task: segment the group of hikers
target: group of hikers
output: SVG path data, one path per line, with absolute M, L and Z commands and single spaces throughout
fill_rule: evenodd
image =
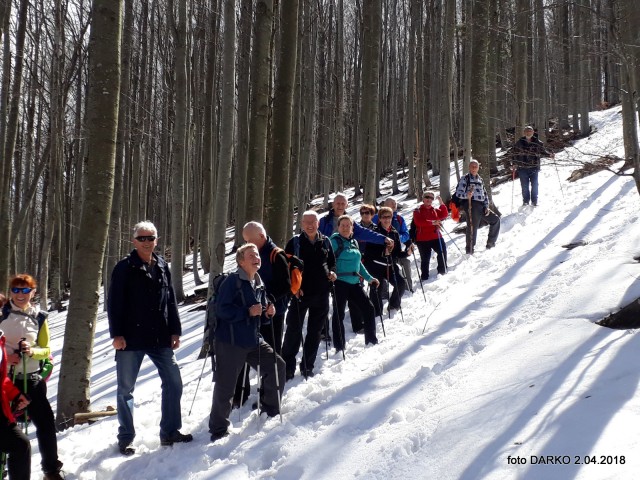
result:
M 344 320 L 348 305 L 353 333 L 363 334 L 366 347 L 378 344 L 376 317 L 380 317 L 382 329 L 383 303 L 387 300 L 387 314 L 400 310 L 404 293 L 415 291 L 410 264 L 413 256 L 420 282 L 429 279 L 431 251 L 437 256 L 436 274 L 445 275 L 448 269 L 446 243 L 442 233 L 442 223 L 450 214 L 441 197 L 427 190 L 408 225 L 394 198 L 387 198 L 380 208 L 365 204 L 359 207 L 359 221 L 347 214 L 348 200 L 344 193 L 335 194 L 330 212 L 320 218 L 317 212 L 309 209 L 300 215 L 301 233 L 293 236 L 283 249 L 276 246 L 260 223 L 250 220 L 241 231 L 245 243 L 236 250 L 237 271 L 225 275 L 215 284 L 214 301 L 209 301 L 209 338 L 215 382 L 209 422 L 210 441 L 215 442 L 228 435 L 231 409 L 242 406 L 249 397 L 249 367 L 258 371 L 259 393 L 254 407 L 271 417 L 279 415 L 285 383 L 295 377 L 297 368 L 305 380 L 316 375 L 316 360 L 321 341 L 331 342 L 336 353 L 343 355 L 346 347 Z M 182 379 L 174 351 L 180 346 L 181 324 L 168 264 L 155 250 L 158 240 L 156 225 L 146 220 L 133 226 L 133 250 L 113 268 L 108 291 L 107 306 L 110 334 L 115 354 L 117 381 L 118 452 L 127 456 L 135 453 L 134 392 L 136 382 L 145 354 L 155 364 L 161 380 L 161 414 L 159 437 L 161 446 L 190 442 L 193 435 L 182 433 L 181 407 Z M 0 379 L 1 384 L 0 451 L 7 453 L 10 479 L 30 479 L 30 443 L 16 423 L 16 411 L 35 425 L 45 479 L 61 479 L 53 414 L 47 398 L 43 364 L 50 356 L 47 316 L 31 303 L 37 284 L 31 275 L 23 274 L 11 278 L 9 298 L 0 297 L 3 306 L 0 327 Z M 473 254 L 481 221 L 489 225 L 486 249 L 494 248 L 500 231 L 500 218 L 489 207 L 489 198 L 479 173 L 479 162 L 471 160 L 468 173 L 461 178 L 454 193 L 454 202 L 467 216 L 466 253 Z M 537 175 L 535 192 L 528 197 L 537 204 Z M 416 246 L 420 256 L 420 269 L 415 254 Z

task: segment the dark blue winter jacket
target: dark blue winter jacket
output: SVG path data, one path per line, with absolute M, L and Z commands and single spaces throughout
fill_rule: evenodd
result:
M 135 249 L 129 255 L 116 264 L 112 274 L 108 294 L 107 306 L 110 334 L 111 338 L 122 335 L 126 341 L 126 350 L 137 350 L 158 347 L 171 347 L 171 335 L 181 335 L 181 325 L 176 304 L 175 295 L 171 282 L 171 275 L 167 262 L 160 256 L 153 254 L 155 262 L 153 269 L 149 271 Z
M 255 276 L 255 288 L 253 288 L 246 273 L 240 268 L 235 272 L 230 274 L 219 287 L 216 303 L 216 309 L 217 325 L 215 335 L 216 340 L 239 347 L 248 348 L 257 346 L 260 341 L 259 328 L 262 322 L 268 323 L 269 319 L 265 315 L 249 317 L 249 308 L 253 305 L 259 303 L 266 307 L 267 303 L 265 287 L 259 275 Z
M 383 244 L 385 241 L 385 237 L 376 233 L 372 230 L 363 227 L 357 223 L 354 223 L 354 229 L 353 236 L 357 241 L 370 242 L 376 244 Z M 319 230 L 324 236 L 329 237 L 334 233 L 333 221 L 335 213 L 332 208 L 327 214 L 320 219 L 319 226 Z

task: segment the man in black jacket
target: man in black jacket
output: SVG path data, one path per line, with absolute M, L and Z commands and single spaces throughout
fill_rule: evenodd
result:
M 520 138 L 513 148 L 512 157 L 514 166 L 517 168 L 517 172 L 520 179 L 523 199 L 523 204 L 528 205 L 530 201 L 534 206 L 537 206 L 538 200 L 538 173 L 540 169 L 540 160 L 542 156 L 546 156 L 554 158 L 554 153 L 548 151 L 534 133 L 534 129 L 530 126 L 526 126 L 523 131 L 524 136 Z
M 143 358 L 146 354 L 157 367 L 162 384 L 160 434 L 161 445 L 168 446 L 178 442 L 190 442 L 193 436 L 180 433 L 182 382 L 180 371 L 173 351 L 180 346 L 181 326 L 169 269 L 165 260 L 154 252 L 157 242 L 157 230 L 153 223 L 146 221 L 137 224 L 134 228 L 134 250 L 116 265 L 112 274 L 107 304 L 110 333 L 116 353 L 117 373 L 117 407 L 119 424 L 118 449 L 124 455 L 132 455 L 135 451 L 132 446 L 135 435 L 133 420 L 133 392 Z
M 287 244 L 285 251 L 290 254 L 294 254 L 304 262 L 304 270 L 301 288 L 298 296 L 292 300 L 286 319 L 287 326 L 282 348 L 282 356 L 286 363 L 286 377 L 288 381 L 294 377 L 296 362 L 296 355 L 300 347 L 305 314 L 309 311 L 306 337 L 304 341 L 302 361 L 300 367 L 301 372 L 305 378 L 312 376 L 315 361 L 320 342 L 320 333 L 327 320 L 329 305 L 330 282 L 334 282 L 337 278 L 335 271 L 336 260 L 329 239 L 319 232 L 319 220 L 316 211 L 307 211 L 302 214 L 302 233 L 293 237 Z

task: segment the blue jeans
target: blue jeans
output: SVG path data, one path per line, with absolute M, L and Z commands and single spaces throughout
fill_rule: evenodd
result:
M 149 357 L 156 367 L 162 383 L 160 434 L 161 439 L 169 437 L 181 428 L 181 409 L 182 381 L 180 371 L 173 350 L 167 347 L 138 350 L 116 350 L 117 378 L 117 408 L 119 425 L 118 436 L 118 443 L 130 444 L 136 435 L 133 420 L 133 394 L 137 377 L 145 354 Z
M 530 200 L 536 206 L 538 202 L 538 169 L 530 169 L 518 168 L 518 174 L 520 179 L 523 199 L 523 204 L 529 204 Z M 529 190 L 529 185 L 531 185 L 531 190 Z

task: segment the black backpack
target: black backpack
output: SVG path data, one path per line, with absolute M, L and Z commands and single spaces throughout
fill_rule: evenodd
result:
M 205 358 L 208 355 L 212 356 L 215 355 L 214 342 L 215 344 L 215 334 L 217 326 L 216 306 L 216 302 L 219 290 L 222 284 L 231 274 L 229 273 L 220 273 L 213 278 L 213 292 L 207 303 L 205 318 L 206 319 L 204 327 L 203 342 L 198 358 L 199 359 Z M 242 297 L 243 305 L 246 305 L 241 286 L 241 281 L 239 275 L 233 275 L 236 279 L 236 287 Z

